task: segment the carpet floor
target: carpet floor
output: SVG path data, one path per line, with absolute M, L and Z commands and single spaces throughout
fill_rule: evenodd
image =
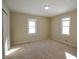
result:
M 66 45 L 52 40 L 43 40 L 39 41 L 30 43 L 23 44 L 14 46 L 9 50 L 5 56 L 5 59 L 77 59 L 77 52 L 76 48 L 75 48 L 71 46 Z

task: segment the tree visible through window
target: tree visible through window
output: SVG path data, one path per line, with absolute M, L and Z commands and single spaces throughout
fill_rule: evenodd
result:
M 63 18 L 62 21 L 62 34 L 70 35 L 68 34 L 70 34 L 69 29 L 70 31 L 70 18 Z

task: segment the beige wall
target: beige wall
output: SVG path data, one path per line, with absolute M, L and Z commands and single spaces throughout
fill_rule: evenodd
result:
M 27 14 L 23 14 L 14 12 L 11 12 L 11 40 L 12 44 L 17 44 L 21 43 L 34 41 L 44 39 L 48 39 L 49 37 L 49 19 L 48 19 L 44 17 L 38 16 L 40 17 Z M 28 21 L 27 23 L 28 18 L 31 18 L 36 19 L 37 23 L 37 33 L 35 34 L 28 34 Z
M 51 39 L 59 41 L 64 43 L 69 44 L 73 46 L 76 46 L 77 40 L 77 36 L 76 38 L 77 34 L 77 24 L 76 26 L 77 22 L 77 17 L 76 13 L 77 15 L 76 11 L 77 13 L 76 9 L 75 11 L 70 12 L 59 15 L 54 17 L 48 18 L 43 17 L 39 16 L 36 16 L 27 14 L 17 13 L 15 12 L 11 12 L 11 40 L 12 44 L 17 44 L 21 43 L 34 41 L 44 39 L 50 39 L 51 37 Z M 69 17 L 71 17 L 70 28 L 70 35 L 64 35 L 63 36 L 62 31 L 61 28 L 62 30 L 61 19 L 63 18 L 71 16 Z M 28 23 L 27 22 L 28 18 L 32 18 L 37 20 L 37 33 L 32 35 L 30 34 L 28 34 Z
M 77 11 L 76 10 L 68 13 L 64 13 L 64 14 L 53 17 L 52 16 L 51 23 L 51 39 L 52 39 L 62 42 L 69 44 L 73 46 L 76 46 L 77 40 L 77 36 L 76 38 L 77 34 L 77 24 L 76 26 L 77 22 Z M 62 29 L 61 31 L 62 28 L 61 23 L 61 19 L 66 17 L 70 16 L 71 17 L 70 28 L 70 35 L 63 35 L 62 33 Z M 66 40 L 68 41 L 65 41 Z

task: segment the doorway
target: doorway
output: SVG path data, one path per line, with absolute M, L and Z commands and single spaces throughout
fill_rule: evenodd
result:
M 5 55 L 7 53 L 8 49 L 8 17 L 7 13 L 3 10 L 2 11 L 2 29 L 3 37 L 2 41 L 3 45 L 3 55 Z

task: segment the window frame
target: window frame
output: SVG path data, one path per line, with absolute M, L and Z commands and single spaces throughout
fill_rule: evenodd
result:
M 28 20 L 28 34 L 35 34 L 37 33 L 36 29 L 37 31 L 36 27 L 37 29 L 37 23 L 36 19 L 30 18 Z M 29 26 L 29 22 L 35 22 L 35 26 L 32 26 L 34 25 Z M 30 30 L 31 27 L 34 27 L 34 32 L 32 33 Z
M 70 35 L 70 29 L 71 17 L 65 17 L 61 19 L 62 27 L 62 34 L 65 35 Z M 64 26 L 63 22 L 65 22 L 68 21 L 69 22 L 68 26 L 66 23 Z M 67 31 L 63 29 L 66 28 L 68 31 L 66 32 L 63 31 Z M 68 18 L 70 19 L 67 19 Z M 69 29 L 67 29 L 67 28 L 68 28 Z M 68 33 L 67 34 L 67 32 L 68 32 Z

